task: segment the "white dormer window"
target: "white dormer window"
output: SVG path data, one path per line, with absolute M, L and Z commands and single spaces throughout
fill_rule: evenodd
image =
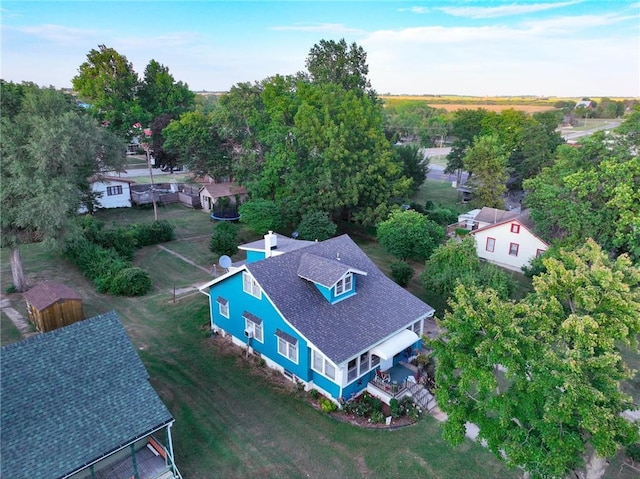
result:
M 352 290 L 353 285 L 352 280 L 352 273 L 349 273 L 336 283 L 335 288 L 335 297 L 346 293 Z
M 259 285 L 255 279 L 247 272 L 243 272 L 243 291 L 259 299 L 261 298 L 261 289 Z

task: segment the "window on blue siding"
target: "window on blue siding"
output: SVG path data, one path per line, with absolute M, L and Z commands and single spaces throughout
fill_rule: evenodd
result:
M 335 368 L 321 352 L 313 350 L 312 365 L 312 369 L 335 381 L 336 372 Z
M 296 363 L 298 362 L 298 352 L 297 343 L 291 343 L 281 337 L 278 337 L 278 353 Z
M 348 368 L 347 366 L 348 372 L 347 379 L 349 382 L 355 380 L 358 376 L 358 358 L 354 358 L 348 362 Z
M 229 318 L 229 305 L 228 301 L 224 298 L 218 296 L 217 301 L 219 307 L 219 311 L 220 315 L 226 318 Z
M 335 284 L 335 297 L 346 293 L 352 290 L 352 273 L 349 273 Z
M 261 298 L 261 289 L 257 281 L 253 278 L 251 274 L 247 272 L 243 272 L 243 291 L 259 299 Z
M 245 320 L 245 332 L 249 332 L 253 333 L 253 338 L 258 341 L 262 343 L 263 341 L 263 333 L 262 320 L 250 313 L 246 312 L 242 314 Z

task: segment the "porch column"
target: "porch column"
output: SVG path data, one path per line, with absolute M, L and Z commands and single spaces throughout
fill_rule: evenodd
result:
M 167 450 L 168 454 L 171 459 L 171 468 L 173 472 L 175 469 L 175 461 L 173 451 L 172 439 L 171 434 L 171 429 L 172 423 L 171 423 L 167 425 Z
M 131 455 L 132 459 L 132 464 L 133 468 L 134 476 L 135 479 L 140 479 L 139 476 L 137 466 L 137 462 L 135 452 L 135 443 L 132 443 L 130 446 Z

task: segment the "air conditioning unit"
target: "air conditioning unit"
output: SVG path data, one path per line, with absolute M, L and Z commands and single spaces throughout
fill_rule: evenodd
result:
M 249 339 L 253 338 L 254 335 L 253 330 L 249 329 L 245 329 L 244 331 L 244 335 Z

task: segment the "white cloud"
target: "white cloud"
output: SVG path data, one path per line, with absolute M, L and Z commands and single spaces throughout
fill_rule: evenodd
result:
M 638 16 L 622 16 L 614 14 L 605 14 L 601 15 L 564 16 L 537 20 L 527 22 L 523 22 L 523 26 L 529 27 L 536 31 L 544 31 L 548 32 L 553 31 L 560 33 L 565 33 L 586 28 L 595 27 L 606 26 L 630 20 L 634 20 L 638 21 Z
M 271 30 L 281 31 L 316 32 L 334 34 L 352 34 L 363 33 L 363 31 L 358 29 L 347 27 L 345 25 L 337 23 L 329 23 L 313 24 L 297 24 L 286 26 L 276 26 L 271 28 Z
M 43 24 L 41 25 L 7 28 L 18 32 L 50 41 L 64 43 L 71 43 L 83 40 L 87 38 L 98 36 L 98 31 L 91 29 L 81 29 L 52 24 Z
M 414 7 L 406 8 L 401 8 L 397 11 L 404 12 L 406 11 L 418 14 L 424 14 L 428 13 L 432 10 L 429 7 L 415 6 Z
M 490 18 L 519 15 L 543 11 L 551 9 L 564 7 L 580 3 L 580 1 L 568 1 L 570 2 L 548 3 L 540 3 L 518 4 L 505 5 L 493 7 L 475 7 L 471 6 L 461 7 L 441 7 L 437 9 L 452 16 L 475 18 L 475 19 L 484 18 Z

